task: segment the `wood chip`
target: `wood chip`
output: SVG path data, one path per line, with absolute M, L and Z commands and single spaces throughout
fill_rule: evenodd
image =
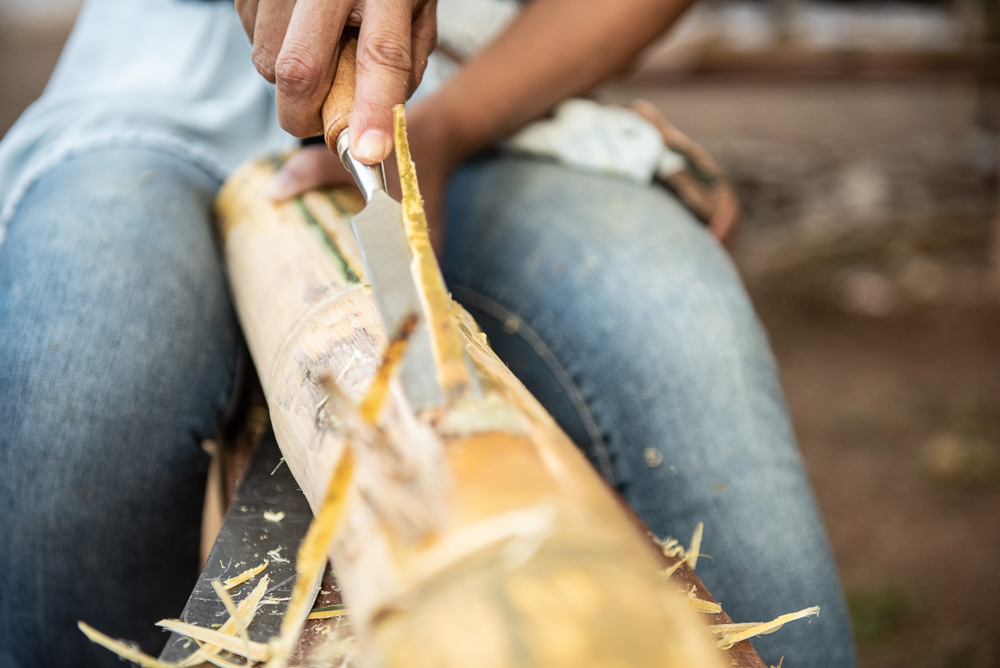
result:
M 243 572 L 224 581 L 221 586 L 227 591 L 251 579 L 266 569 L 269 562 L 265 561 L 257 566 Z
M 689 567 L 693 570 L 695 570 L 700 553 L 700 549 L 704 530 L 704 523 L 699 522 L 696 527 L 693 534 L 690 546 L 687 552 L 687 556 L 686 560 Z
M 708 626 L 709 631 L 716 635 L 718 649 L 727 650 L 739 642 L 756 636 L 769 634 L 778 630 L 787 623 L 810 616 L 819 615 L 820 609 L 817 605 L 800 611 L 783 615 L 769 622 L 757 623 L 746 623 L 715 625 Z

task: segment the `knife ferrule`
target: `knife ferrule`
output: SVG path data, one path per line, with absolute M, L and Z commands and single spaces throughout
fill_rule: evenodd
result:
M 370 202 L 375 192 L 380 190 L 386 192 L 386 186 L 384 168 L 381 162 L 376 165 L 366 165 L 356 160 L 349 150 L 349 137 L 348 130 L 346 129 L 339 134 L 336 145 L 337 153 L 342 163 L 355 180 L 364 197 L 366 202 Z

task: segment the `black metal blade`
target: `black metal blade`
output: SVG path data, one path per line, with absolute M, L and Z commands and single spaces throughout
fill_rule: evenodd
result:
M 260 444 L 250 463 L 223 523 L 208 560 L 180 617 L 182 621 L 214 629 L 230 616 L 211 585 L 211 581 L 228 579 L 267 560 L 269 566 L 259 575 L 229 592 L 237 602 L 251 591 L 262 575 L 269 575 L 270 583 L 265 598 L 279 602 L 264 604 L 247 630 L 252 641 L 265 642 L 278 634 L 283 616 L 295 579 L 295 556 L 313 516 L 308 504 L 287 466 L 281 462 L 281 454 L 273 434 L 270 430 Z M 173 633 L 159 659 L 171 662 L 181 661 L 197 650 L 197 644 Z M 279 522 L 264 518 L 264 513 L 285 513 Z

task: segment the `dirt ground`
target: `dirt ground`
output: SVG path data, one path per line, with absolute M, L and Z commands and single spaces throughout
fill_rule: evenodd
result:
M 706 145 L 738 184 L 747 213 L 735 256 L 770 334 L 781 369 L 790 408 L 851 603 L 864 667 L 981 668 L 1000 666 L 1000 379 L 1000 274 L 992 256 L 997 219 L 999 147 L 986 92 L 968 76 L 912 76 L 901 78 L 808 80 L 703 78 L 613 85 L 604 92 L 612 99 L 651 98 L 676 124 Z M 0 134 L 40 91 L 66 33 L 64 26 L 29 32 L 0 27 Z

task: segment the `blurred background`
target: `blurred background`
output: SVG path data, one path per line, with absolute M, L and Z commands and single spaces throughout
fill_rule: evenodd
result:
M 1000 41 L 999 0 L 911 0 L 907 1 L 703 0 L 666 40 L 652 48 L 632 74 L 600 91 L 604 98 L 624 102 L 640 97 L 654 101 L 672 122 L 707 148 L 737 184 L 746 212 L 735 256 L 772 339 L 795 425 L 848 591 L 863 667 L 982 668 L 1000 666 Z M 71 26 L 80 0 L 0 0 L 0 135 L 40 93 Z

